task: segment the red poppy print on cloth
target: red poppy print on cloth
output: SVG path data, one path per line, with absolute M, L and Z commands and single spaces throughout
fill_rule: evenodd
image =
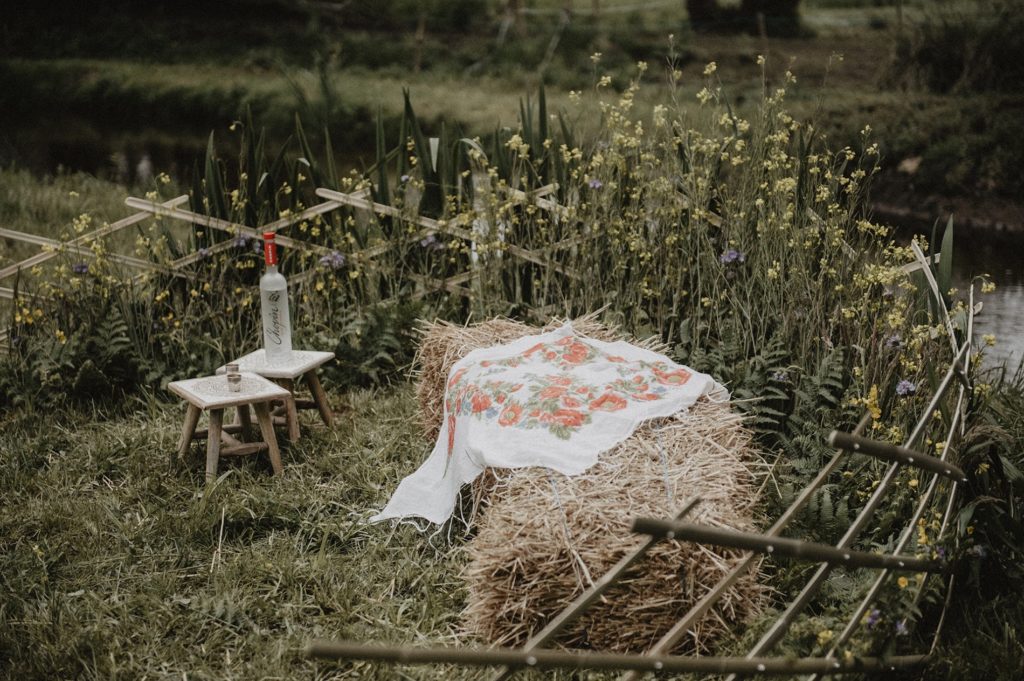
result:
M 455 417 L 471 417 L 493 419 L 502 427 L 529 429 L 543 428 L 560 438 L 567 439 L 575 432 L 592 422 L 594 414 L 616 412 L 626 409 L 630 403 L 656 401 L 664 398 L 667 387 L 677 387 L 686 384 L 692 373 L 684 368 L 663 362 L 630 361 L 620 356 L 606 353 L 586 339 L 571 335 L 550 342 L 540 342 L 506 359 L 481 361 L 478 366 L 484 370 L 473 372 L 476 382 L 466 380 L 468 367 L 463 367 L 453 374 L 448 384 L 448 412 Z M 602 384 L 582 379 L 578 370 L 594 365 L 613 366 L 615 378 Z M 528 381 L 513 383 L 497 380 L 489 380 L 485 377 L 521 366 Z M 544 373 L 532 373 L 532 369 L 542 369 Z

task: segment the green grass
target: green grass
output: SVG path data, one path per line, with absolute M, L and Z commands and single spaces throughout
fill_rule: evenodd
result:
M 302 656 L 303 645 L 313 638 L 342 638 L 421 645 L 457 643 L 458 615 L 466 597 L 458 574 L 464 563 L 459 529 L 424 535 L 407 526 L 364 525 L 369 510 L 381 507 L 398 480 L 416 467 L 429 446 L 416 429 L 411 385 L 391 389 L 330 395 L 339 417 L 332 431 L 304 416 L 302 441 L 284 449 L 285 476 L 273 478 L 266 458 L 222 459 L 217 486 L 204 492 L 202 444 L 194 444 L 188 458 L 171 470 L 168 466 L 182 418 L 181 404 L 163 401 L 159 395 L 138 398 L 119 412 L 7 413 L 0 424 L 0 588 L 5 595 L 0 605 L 0 678 L 18 679 L 155 677 L 200 679 L 315 678 L 483 678 L 483 671 L 308 661 Z M 938 664 L 926 678 L 1011 680 L 1024 654 L 1021 639 L 1022 614 L 1010 596 L 1017 578 L 997 570 L 979 584 L 962 583 Z M 1022 385 L 1004 392 L 998 420 L 1020 442 Z M 812 618 L 793 632 L 811 638 L 822 624 Z M 533 678 L 569 678 L 556 674 Z
M 141 398 L 124 414 L 7 414 L 0 440 L 3 462 L 0 478 L 0 576 L 4 596 L 0 611 L 0 676 L 13 679 L 154 677 L 216 679 L 310 676 L 333 666 L 304 660 L 300 650 L 310 638 L 351 637 L 370 640 L 452 642 L 463 595 L 458 573 L 462 563 L 457 530 L 452 545 L 443 536 L 425 537 L 411 528 L 363 524 L 371 509 L 381 507 L 396 482 L 416 466 L 429 446 L 414 428 L 412 390 L 405 386 L 393 391 L 331 396 L 340 409 L 337 428 L 329 431 L 306 422 L 301 442 L 284 450 L 285 476 L 272 478 L 266 459 L 222 459 L 220 480 L 214 489 L 203 493 L 203 454 L 198 443 L 182 467 L 168 470 L 183 412 L 180 405 Z M 363 665 L 338 667 L 340 678 L 394 678 L 387 667 L 374 672 Z M 430 669 L 410 670 L 420 679 L 434 676 Z
M 194 150 L 197 157 L 210 130 L 216 130 L 222 151 L 232 146 L 227 126 L 251 107 L 257 121 L 282 141 L 298 112 L 314 134 L 326 119 L 343 166 L 361 168 L 371 163 L 374 119 L 379 110 L 393 136 L 402 107 L 402 88 L 409 87 L 420 120 L 435 135 L 443 120 L 470 135 L 486 135 L 499 126 L 515 126 L 519 100 L 545 80 L 550 111 L 572 110 L 567 91 L 590 89 L 595 77 L 587 55 L 596 50 L 604 52 L 600 70 L 613 76 L 613 87 L 624 88 L 636 60 L 645 59 L 652 68 L 636 98 L 641 111 L 666 98 L 663 65 L 668 52 L 667 29 L 654 32 L 641 26 L 615 33 L 618 43 L 604 44 L 597 34 L 580 35 L 580 43 L 563 46 L 544 75 L 537 71 L 540 56 L 523 54 L 499 57 L 482 72 L 471 74 L 451 62 L 437 63 L 417 74 L 401 59 L 373 66 L 332 62 L 324 66 L 328 91 L 322 89 L 318 70 L 307 65 L 204 59 L 200 53 L 192 63 L 155 63 L 121 58 L 9 59 L 0 64 L 0 109 L 4 120 L 18 131 L 14 149 L 31 162 L 30 150 L 58 142 L 66 148 L 90 139 L 97 149 L 157 146 Z M 799 81 L 789 94 L 789 106 L 796 116 L 814 116 L 836 145 L 853 144 L 867 123 L 879 132 L 888 184 L 919 195 L 938 192 L 974 198 L 984 210 L 979 197 L 1016 196 L 1024 186 L 1014 168 L 1024 143 L 1015 133 L 1024 105 L 1020 94 L 935 95 L 901 88 L 886 64 L 896 45 L 894 28 L 879 29 L 840 27 L 810 39 L 762 41 L 754 37 L 678 36 L 677 45 L 683 77 L 680 95 L 685 105 L 702 86 L 701 72 L 706 62 L 717 61 L 727 97 L 741 114 L 748 114 L 760 97 L 761 71 L 754 61 L 759 53 L 769 55 L 769 86 L 781 81 L 785 69 L 792 69 Z M 911 178 L 894 172 L 895 165 L 910 156 L 923 156 L 919 173 Z M 25 121 L 50 120 L 53 111 L 62 112 L 45 130 Z M 187 152 L 177 176 L 184 181 L 190 166 Z M 832 52 L 844 54 L 844 63 L 830 62 Z M 639 40 L 632 48 L 623 41 Z

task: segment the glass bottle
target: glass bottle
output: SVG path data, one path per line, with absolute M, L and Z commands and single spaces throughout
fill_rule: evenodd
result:
M 265 246 L 264 250 L 266 270 L 259 283 L 260 290 L 263 336 L 266 360 L 267 364 L 282 364 L 291 359 L 291 331 L 286 278 L 278 271 L 278 259 L 274 232 L 264 232 Z

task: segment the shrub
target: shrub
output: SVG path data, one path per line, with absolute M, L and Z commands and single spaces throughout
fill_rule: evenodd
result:
M 925 19 L 910 32 L 900 36 L 891 69 L 894 78 L 907 80 L 938 93 L 990 92 L 1019 93 L 1024 86 L 1024 43 L 1019 39 L 1024 27 L 1024 0 L 980 0 L 970 5 L 956 4 L 934 7 L 926 12 Z

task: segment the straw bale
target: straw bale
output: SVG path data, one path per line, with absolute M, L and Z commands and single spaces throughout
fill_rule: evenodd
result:
M 522 644 L 643 539 L 628 531 L 633 517 L 671 517 L 687 498 L 698 495 L 702 501 L 688 517 L 690 521 L 748 531 L 754 530 L 753 510 L 756 494 L 748 467 L 749 437 L 738 416 L 726 406 L 700 401 L 688 412 L 642 425 L 630 438 L 601 457 L 600 462 L 581 476 L 567 477 L 543 469 L 491 470 L 483 511 L 476 516 L 476 536 L 467 544 L 468 564 L 464 574 L 468 593 L 463 619 L 466 632 L 489 643 L 508 645 Z M 736 563 L 736 553 L 687 543 L 661 541 L 558 640 L 564 644 L 620 652 L 641 652 L 651 646 Z M 755 574 L 747 573 L 695 627 L 679 649 L 706 650 L 712 640 L 761 609 L 765 593 Z
M 628 531 L 633 517 L 670 517 L 690 498 L 698 496 L 702 501 L 687 518 L 693 522 L 752 531 L 756 491 L 749 467 L 754 458 L 749 432 L 728 405 L 701 400 L 688 411 L 642 424 L 629 439 L 600 456 L 599 463 L 581 475 L 569 477 L 540 468 L 490 469 L 478 479 L 474 495 L 481 510 L 472 514 L 475 536 L 467 545 L 465 633 L 491 644 L 521 645 L 643 539 Z M 621 652 L 642 652 L 655 642 L 741 558 L 735 552 L 662 540 L 557 640 L 563 645 Z M 541 330 L 508 319 L 497 319 L 466 327 L 436 322 L 422 325 L 417 392 L 425 434 L 436 438 L 443 417 L 442 402 L 448 369 L 471 350 L 513 340 Z M 767 594 L 754 573 L 748 573 L 700 620 L 676 650 L 705 650 L 721 633 L 760 610 Z M 632 340 L 588 317 L 572 323 L 581 334 L 604 340 Z M 654 340 L 643 344 L 662 351 Z M 546 329 L 562 324 L 555 320 Z

